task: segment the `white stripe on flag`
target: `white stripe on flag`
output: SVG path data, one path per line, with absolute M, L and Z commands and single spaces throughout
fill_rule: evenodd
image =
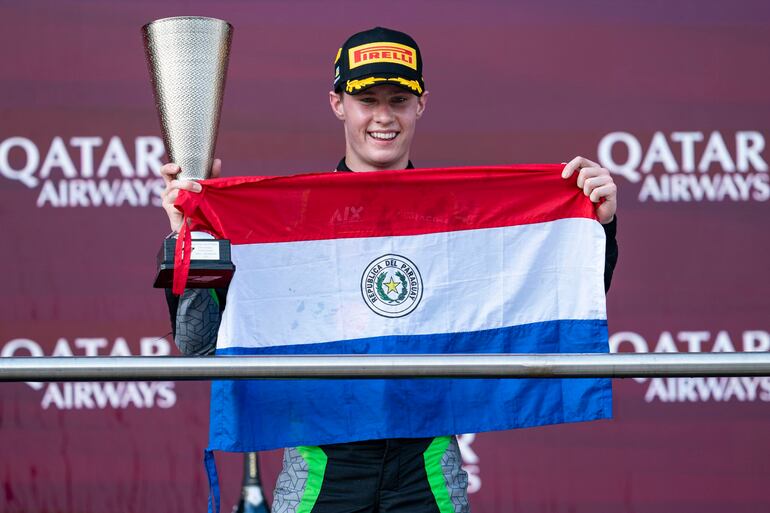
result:
M 317 343 L 392 335 L 453 333 L 489 329 L 555 320 L 606 318 L 603 284 L 605 238 L 602 228 L 596 221 L 582 218 L 569 218 L 551 222 L 508 227 L 404 236 L 361 238 L 241 245 L 232 246 L 232 258 L 237 270 L 230 286 L 218 340 L 218 347 L 261 347 Z M 401 255 L 414 262 L 422 278 L 424 295 L 414 311 L 402 317 L 392 318 L 380 316 L 367 306 L 361 288 L 362 275 L 370 263 L 385 254 Z

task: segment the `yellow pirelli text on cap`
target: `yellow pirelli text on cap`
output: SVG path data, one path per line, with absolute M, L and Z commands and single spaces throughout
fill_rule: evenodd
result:
M 385 62 L 399 64 L 406 66 L 415 70 L 417 69 L 417 59 L 415 49 L 408 46 L 396 43 L 384 42 L 377 42 L 357 46 L 348 50 L 349 69 L 353 69 L 362 65 Z

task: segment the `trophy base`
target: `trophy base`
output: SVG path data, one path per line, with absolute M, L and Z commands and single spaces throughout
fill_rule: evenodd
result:
M 235 271 L 235 267 L 231 261 L 231 246 L 229 240 L 202 239 L 192 239 L 189 274 L 184 288 L 224 288 L 228 286 Z M 153 286 L 157 288 L 172 288 L 174 272 L 174 263 L 176 244 L 176 237 L 169 237 L 164 240 L 157 256 L 158 269 Z

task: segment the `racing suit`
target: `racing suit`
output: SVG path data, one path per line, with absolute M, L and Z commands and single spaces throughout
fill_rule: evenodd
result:
M 431 438 L 384 439 L 288 448 L 284 450 L 283 467 L 274 490 L 273 513 L 311 512 L 316 513 L 464 513 L 469 511 L 467 495 L 467 474 L 462 469 L 462 458 L 454 435 Z M 181 297 L 176 297 L 167 289 L 166 294 L 175 342 L 182 353 L 188 355 L 209 355 L 215 352 L 218 327 L 226 301 L 226 289 L 187 289 Z M 604 281 L 608 291 L 617 259 L 616 220 L 604 226 L 606 237 Z M 350 172 L 343 158 L 335 171 Z M 408 169 L 413 167 L 409 161 Z

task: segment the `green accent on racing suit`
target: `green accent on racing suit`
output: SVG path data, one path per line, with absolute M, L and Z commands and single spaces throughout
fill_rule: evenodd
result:
M 424 453 L 423 456 L 425 464 L 425 469 L 430 487 L 439 509 L 441 513 L 454 513 L 455 510 L 449 495 L 446 485 L 441 462 L 450 442 L 450 436 L 442 436 L 434 438 Z
M 296 513 L 310 513 L 314 506 L 320 493 L 328 458 L 322 449 L 316 446 L 298 446 L 296 449 L 305 461 L 308 469 L 308 474 L 304 492 Z

